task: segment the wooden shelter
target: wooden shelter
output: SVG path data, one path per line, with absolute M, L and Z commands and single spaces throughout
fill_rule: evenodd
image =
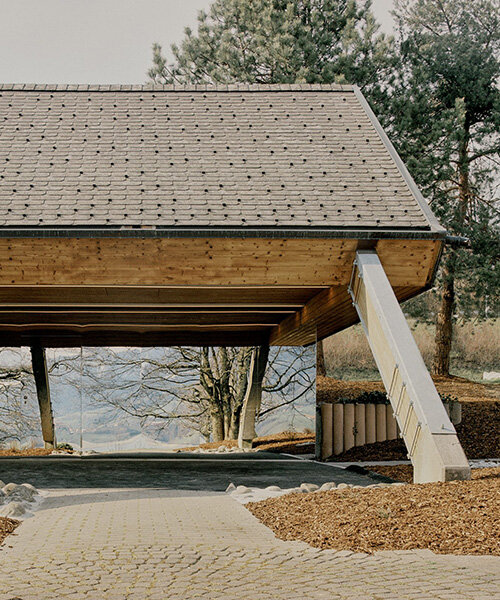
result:
M 308 345 L 362 320 L 391 395 L 405 395 L 414 376 L 400 370 L 405 358 L 396 359 L 398 331 L 388 348 L 377 349 L 378 340 L 390 337 L 381 323 L 373 330 L 375 316 L 368 302 L 381 293 L 390 295 L 390 307 L 431 287 L 446 232 L 435 219 L 358 88 L 351 86 L 309 85 L 192 87 L 3 85 L 0 91 L 0 340 L 3 346 L 62 347 L 66 346 L 253 345 Z M 451 424 L 434 400 L 437 421 L 431 426 L 453 442 L 452 458 L 439 459 L 440 477 L 467 476 L 468 467 Z M 411 430 L 413 449 L 421 445 L 428 414 L 417 411 Z M 384 288 L 365 294 L 363 274 L 376 270 L 375 282 Z M 407 398 L 408 412 L 422 401 L 413 392 Z

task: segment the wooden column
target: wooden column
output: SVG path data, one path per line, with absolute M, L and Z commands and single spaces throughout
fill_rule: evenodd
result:
M 355 446 L 354 428 L 355 426 L 355 409 L 354 404 L 348 403 L 343 405 L 344 409 L 344 452 Z
M 329 403 L 323 403 L 321 407 L 322 435 L 322 441 L 321 458 L 324 459 L 329 458 L 333 452 L 333 405 Z
M 269 350 L 269 346 L 265 345 L 254 348 L 251 360 L 249 377 L 241 414 L 238 441 L 238 448 L 251 448 L 253 440 L 256 436 L 255 425 L 256 418 L 259 413 L 260 409 L 262 394 L 262 382 L 264 377 L 268 359 Z
M 333 455 L 341 454 L 344 450 L 344 404 L 338 403 L 333 405 Z
M 419 483 L 470 478 L 470 468 L 453 426 L 448 417 L 416 344 L 397 299 L 378 256 L 375 251 L 362 250 L 357 252 L 349 290 L 371 348 L 414 468 L 414 481 Z
M 48 374 L 46 363 L 45 349 L 38 345 L 31 347 L 32 365 L 35 382 L 40 413 L 42 434 L 44 443 L 46 449 L 54 449 L 56 445 L 55 431 L 51 401 Z
M 365 417 L 366 421 L 365 425 L 366 435 L 366 444 L 376 443 L 376 412 L 374 404 L 367 404 L 365 411 Z

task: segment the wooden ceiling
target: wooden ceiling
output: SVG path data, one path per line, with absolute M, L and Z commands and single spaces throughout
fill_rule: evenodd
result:
M 99 346 L 222 345 L 305 345 L 328 336 L 358 321 L 347 290 L 356 250 L 367 245 L 367 241 L 354 239 L 172 238 L 1 238 L 0 243 L 0 341 L 2 346 L 30 345 L 36 341 L 47 347 Z M 384 239 L 368 242 L 378 253 L 398 298 L 402 301 L 429 287 L 443 242 L 432 239 Z

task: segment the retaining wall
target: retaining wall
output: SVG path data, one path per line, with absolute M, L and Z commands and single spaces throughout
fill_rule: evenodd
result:
M 317 435 L 321 436 L 317 443 L 317 448 L 320 452 L 319 458 L 325 459 L 331 456 L 340 454 L 355 446 L 361 446 L 372 443 L 395 439 L 400 437 L 399 427 L 390 404 L 360 403 L 319 403 L 317 415 L 321 422 L 317 428 Z M 444 406 L 453 424 L 458 424 L 461 420 L 461 404 L 456 401 L 445 401 Z

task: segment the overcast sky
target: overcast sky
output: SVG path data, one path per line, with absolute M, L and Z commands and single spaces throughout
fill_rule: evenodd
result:
M 178 42 L 182 39 L 184 27 L 189 26 L 195 29 L 198 10 L 209 7 L 211 0 L 0 0 L 0 83 L 143 83 L 147 80 L 146 72 L 151 63 L 151 44 L 158 40 L 167 50 L 171 43 Z M 391 31 L 391 19 L 389 13 L 393 0 L 374 0 L 374 11 L 386 31 Z

